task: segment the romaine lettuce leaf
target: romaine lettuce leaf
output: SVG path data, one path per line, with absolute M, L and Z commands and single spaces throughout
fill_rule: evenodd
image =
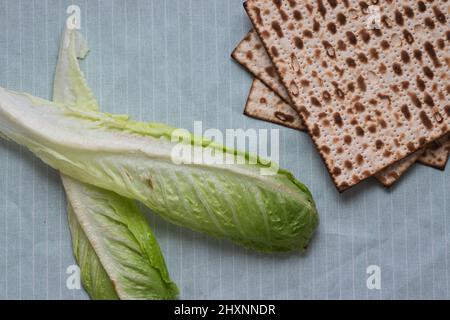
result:
M 171 150 L 181 143 L 169 139 L 174 130 L 161 124 L 146 124 L 99 112 L 78 110 L 66 105 L 58 105 L 52 102 L 0 88 L 0 131 L 11 139 L 27 147 L 47 164 L 74 178 L 140 201 L 171 222 L 215 236 L 226 237 L 245 246 L 264 251 L 281 251 L 302 249 L 306 246 L 318 224 L 318 215 L 310 192 L 287 171 L 281 170 L 275 175 L 261 175 L 261 164 L 240 164 L 243 154 L 225 150 L 235 160 L 233 165 L 223 164 L 206 164 L 178 165 Z M 190 144 L 203 149 L 212 148 L 217 153 L 223 152 L 224 148 L 214 145 L 205 147 L 201 139 L 191 138 Z
M 145 218 L 133 201 L 120 196 L 112 192 L 79 182 L 67 176 L 61 175 L 68 202 L 68 219 L 72 237 L 73 250 L 80 267 L 83 286 L 93 299 L 174 299 L 178 293 L 176 285 L 171 282 L 164 260 L 157 242 L 151 231 Z M 87 43 L 78 31 L 65 28 L 61 41 L 54 82 L 53 100 L 79 109 L 90 110 L 99 110 L 98 104 L 85 79 L 78 62 L 78 58 L 84 58 L 88 51 Z
M 27 147 L 47 164 L 76 179 L 142 202 L 166 219 L 174 223 L 215 236 L 228 238 L 245 246 L 263 251 L 282 251 L 302 249 L 306 246 L 318 224 L 318 215 L 310 192 L 287 171 L 281 170 L 275 175 L 261 175 L 262 164 L 239 164 L 245 155 L 214 145 L 206 146 L 202 139 L 192 137 L 189 144 L 198 148 L 211 149 L 216 153 L 225 152 L 234 158 L 234 164 L 206 164 L 178 165 L 171 151 L 181 143 L 169 139 L 175 129 L 159 124 L 150 124 L 137 122 L 100 112 L 78 110 L 66 105 L 60 105 L 22 93 L 17 93 L 0 88 L 0 131 L 14 141 Z
M 157 242 L 149 227 L 148 223 L 133 201 L 120 196 L 112 192 L 81 183 L 73 179 L 64 180 L 64 184 L 69 203 L 69 218 L 75 254 L 78 258 L 85 286 L 92 298 L 108 299 L 117 296 L 122 299 L 174 299 L 178 293 L 177 287 L 170 280 L 164 260 Z

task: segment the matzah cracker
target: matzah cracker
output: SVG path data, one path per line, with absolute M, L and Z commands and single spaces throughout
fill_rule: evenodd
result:
M 253 82 L 244 111 L 244 114 L 248 116 L 278 124 L 291 128 L 303 131 L 305 130 L 305 126 L 296 112 L 273 91 L 266 86 L 262 81 L 255 79 Z
M 233 58 L 257 78 L 263 82 L 272 90 L 278 94 L 281 98 L 292 106 L 289 96 L 280 79 L 272 62 L 255 30 L 252 29 L 238 45 L 232 53 Z M 433 143 L 433 145 L 420 155 L 416 154 L 392 170 L 386 170 L 377 177 L 385 186 L 391 186 L 395 181 L 394 177 L 399 177 L 408 170 L 408 165 L 411 166 L 415 163 L 412 159 L 417 158 L 419 163 L 439 169 L 444 170 L 449 157 L 450 146 Z M 261 120 L 274 122 L 273 117 L 267 118 L 272 113 L 269 108 L 261 108 L 254 104 L 250 104 L 247 115 Z M 278 107 L 287 111 L 287 107 L 282 104 Z M 304 130 L 305 126 L 303 124 L 300 130 Z M 279 105 L 275 101 L 271 105 Z M 282 125 L 285 123 L 276 122 Z M 297 114 L 296 118 L 300 118 Z
M 448 20 L 449 4 L 441 2 L 389 1 L 377 7 L 380 13 L 382 25 L 380 29 L 369 29 L 366 25 L 369 15 L 367 2 L 361 1 L 338 1 L 250 0 L 245 3 L 246 9 L 296 107 L 301 113 L 311 134 L 323 157 L 338 189 L 342 191 L 354 185 L 441 137 L 449 131 L 450 119 L 450 107 L 448 103 L 450 88 L 448 81 L 450 60 L 448 46 L 449 39 Z
M 283 101 L 291 100 L 290 99 L 277 73 L 271 73 L 275 69 L 256 32 L 252 29 L 239 44 L 233 52 L 232 57 L 258 78 L 262 78 L 268 87 L 267 87 L 259 81 L 255 80 L 250 91 L 249 97 L 243 114 L 262 120 L 273 122 L 296 129 L 304 130 L 305 127 L 299 115 L 292 111 L 292 106 Z M 388 167 L 375 175 L 375 178 L 386 187 L 390 187 L 413 165 L 423 152 L 423 151 L 409 156 L 395 164 Z M 288 122 L 279 119 L 284 119 L 284 114 L 287 114 L 295 118 L 287 117 Z M 295 122 L 299 123 L 298 127 L 291 125 Z M 278 95 L 285 96 L 283 100 Z M 279 92 L 275 96 L 273 92 Z M 271 93 L 269 88 L 273 90 Z M 270 104 L 266 102 L 270 100 Z M 263 101 L 261 104 L 261 97 Z

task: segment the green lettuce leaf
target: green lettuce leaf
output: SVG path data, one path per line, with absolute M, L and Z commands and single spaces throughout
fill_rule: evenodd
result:
M 73 242 L 74 251 L 80 263 L 80 268 L 86 289 L 94 299 L 106 299 L 118 297 L 122 299 L 173 299 L 179 293 L 176 285 L 171 282 L 164 260 L 157 242 L 145 218 L 132 200 L 128 200 L 112 192 L 107 191 L 70 179 L 70 183 L 64 182 L 67 196 L 70 200 L 69 213 L 69 219 Z
M 142 202 L 166 219 L 174 223 L 215 236 L 226 237 L 245 246 L 264 251 L 282 251 L 302 249 L 306 246 L 318 224 L 318 215 L 310 192 L 287 171 L 281 169 L 274 175 L 262 175 L 260 170 L 265 166 L 259 162 L 252 164 L 246 160 L 246 155 L 212 144 L 208 144 L 199 138 L 191 137 L 188 142 L 168 138 L 176 133 L 174 129 L 160 124 L 141 123 L 99 112 L 78 110 L 66 105 L 60 105 L 25 94 L 17 93 L 0 88 L 0 130 L 12 140 L 27 147 L 47 164 L 76 179 Z M 233 165 L 200 163 L 188 165 L 178 165 L 179 157 L 172 152 L 182 144 L 197 147 L 196 152 L 213 153 L 217 154 L 224 153 L 233 158 Z
M 151 231 L 145 218 L 133 201 L 120 196 L 112 192 L 79 182 L 67 176 L 61 175 L 68 202 L 68 218 L 74 253 L 80 267 L 83 286 L 93 299 L 174 299 L 178 293 L 176 285 L 171 282 L 164 260 L 157 242 Z M 62 36 L 54 81 L 53 100 L 83 110 L 99 110 L 98 104 L 85 79 L 78 62 L 78 58 L 84 58 L 89 51 L 86 42 L 78 31 L 66 29 Z
M 274 175 L 262 175 L 260 170 L 265 166 L 260 163 L 250 164 L 245 155 L 212 144 L 208 145 L 198 138 L 191 137 L 188 142 L 167 138 L 175 133 L 174 129 L 160 124 L 146 124 L 99 112 L 78 110 L 66 105 L 57 105 L 52 102 L 0 88 L 0 130 L 12 140 L 27 147 L 47 164 L 76 179 L 142 202 L 166 219 L 174 223 L 215 236 L 228 238 L 245 246 L 264 251 L 282 251 L 302 249 L 306 246 L 318 224 L 318 215 L 310 192 L 287 171 L 281 169 Z M 181 145 L 196 146 L 196 152 L 226 153 L 234 159 L 233 164 L 209 164 L 203 163 L 179 165 L 179 157 L 171 152 Z
M 98 257 L 85 234 L 68 200 L 67 212 L 68 214 L 68 220 L 72 238 L 72 243 L 73 251 L 79 265 L 81 274 L 81 278 L 84 288 L 91 298 L 97 300 L 114 300 L 119 299 L 113 284 L 101 263 Z

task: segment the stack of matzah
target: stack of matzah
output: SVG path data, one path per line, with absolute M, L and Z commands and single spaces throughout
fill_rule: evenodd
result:
M 374 175 L 384 186 L 390 186 L 416 162 L 444 170 L 450 151 L 450 49 L 450 1 L 444 0 L 411 1 L 405 0 L 249 0 L 243 5 L 254 27 L 233 52 L 232 57 L 255 76 L 244 113 L 249 116 L 309 132 L 339 191 L 343 191 Z

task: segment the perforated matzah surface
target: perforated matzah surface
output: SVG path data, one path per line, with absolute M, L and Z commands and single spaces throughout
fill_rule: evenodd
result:
M 262 83 L 262 81 L 255 80 L 251 88 L 244 112 L 247 115 L 262 120 L 276 123 L 304 131 L 305 127 L 299 115 L 292 111 L 294 109 L 285 101 L 290 99 L 277 73 L 272 73 L 275 69 L 256 32 L 252 30 L 247 35 L 239 44 L 233 52 L 232 57 L 239 63 L 249 70 L 255 76 L 263 79 L 267 86 Z M 382 184 L 387 187 L 392 186 L 416 161 L 421 155 L 422 151 L 409 156 L 395 164 L 391 165 L 374 176 Z M 278 95 L 285 95 L 284 102 Z M 436 160 L 442 157 L 435 157 Z M 440 151 L 436 150 L 436 154 Z M 280 94 L 273 94 L 277 92 Z
M 304 131 L 306 129 L 297 113 L 273 91 L 266 86 L 262 81 L 255 79 L 252 84 L 244 111 L 244 114 L 262 120 L 267 121 L 286 126 L 287 127 Z
M 428 3 L 412 1 L 383 1 L 379 8 L 382 23 L 379 29 L 368 29 L 366 24 L 369 12 L 367 2 L 343 1 L 248 0 L 244 5 L 256 29 L 275 65 L 292 100 L 303 116 L 309 131 L 320 151 L 339 190 L 343 190 L 374 174 L 389 165 L 398 161 L 448 132 L 450 123 L 448 100 L 450 89 L 448 82 L 450 58 L 447 50 L 449 41 L 448 18 L 449 4 L 439 1 Z
M 304 126 L 299 116 L 295 112 L 290 105 L 285 102 L 273 91 L 266 86 L 262 81 L 255 79 L 252 84 L 245 108 L 244 114 L 258 119 L 275 123 L 299 130 L 304 130 Z M 376 174 L 375 177 L 380 183 L 387 187 L 391 186 L 398 181 L 403 174 L 416 162 L 423 152 L 423 149 L 413 154 L 390 166 Z
M 232 54 L 233 58 L 257 78 L 263 82 L 281 98 L 291 105 L 290 98 L 279 77 L 272 62 L 255 30 L 251 30 L 235 49 Z M 380 177 L 383 182 L 389 181 L 388 187 L 396 181 L 392 177 L 400 176 L 408 169 L 407 165 L 414 165 L 412 158 L 417 158 L 421 164 L 444 170 L 449 157 L 450 141 L 449 145 L 433 143 L 420 157 L 417 155 L 412 156 L 408 161 L 403 161 L 401 166 L 397 166 L 396 172 L 384 172 Z M 263 120 L 273 122 L 271 118 L 266 118 L 271 114 L 270 107 L 262 109 L 254 104 L 250 105 L 247 115 Z M 280 104 L 280 108 L 288 110 L 285 106 Z M 287 127 L 292 127 L 288 123 Z M 389 175 L 389 179 L 385 178 Z M 284 123 L 278 123 L 284 125 Z

